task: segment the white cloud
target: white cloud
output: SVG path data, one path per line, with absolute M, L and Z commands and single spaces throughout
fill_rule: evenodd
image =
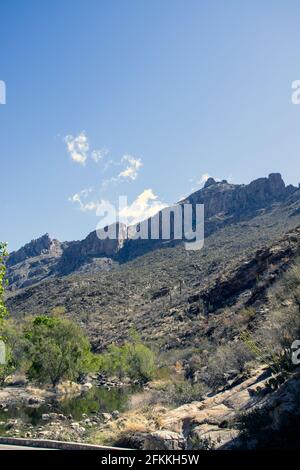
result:
M 91 211 L 98 215 L 102 214 L 106 210 L 111 212 L 111 223 L 114 222 L 113 218 L 117 216 L 119 221 L 129 225 L 133 225 L 146 219 L 153 216 L 161 210 L 167 207 L 168 205 L 160 201 L 151 189 L 145 189 L 129 206 L 126 199 L 126 203 L 124 206 L 124 197 L 120 198 L 119 202 L 120 206 L 113 205 L 110 201 L 101 199 L 97 200 L 86 200 L 93 190 L 89 189 L 85 189 L 69 198 L 70 202 L 78 204 L 81 211 L 86 212 Z
M 124 207 L 120 209 L 119 214 L 120 221 L 126 220 L 129 225 L 133 225 L 148 218 L 153 216 L 161 210 L 168 206 L 168 205 L 158 200 L 158 196 L 153 193 L 152 189 L 145 189 L 133 202 L 133 203 Z
M 135 158 L 133 156 L 129 155 L 124 155 L 122 159 L 122 162 L 126 162 L 128 163 L 125 169 L 120 174 L 119 172 L 118 178 L 130 180 L 130 179 L 134 181 L 137 178 L 139 169 L 143 166 L 141 159 Z
M 197 186 L 198 185 L 202 186 L 211 176 L 207 173 L 206 173 L 202 174 L 202 175 L 197 182 Z
M 112 177 L 105 179 L 101 182 L 100 189 L 102 191 L 107 191 L 107 190 L 110 186 L 118 184 L 121 181 L 116 177 L 112 176 Z
M 91 153 L 91 158 L 97 163 L 103 159 L 109 152 L 110 151 L 106 148 L 102 148 L 104 149 L 97 150 L 93 150 Z
M 85 165 L 88 155 L 89 148 L 89 144 L 87 136 L 84 130 L 79 135 L 75 137 L 71 135 L 67 135 L 64 140 L 67 146 L 67 149 L 70 155 L 72 160 L 82 165 Z
M 110 166 L 119 166 L 123 164 L 121 163 L 127 162 L 127 167 L 116 176 L 112 176 L 102 181 L 101 188 L 102 191 L 106 191 L 111 185 L 116 185 L 124 181 L 135 181 L 137 178 L 139 169 L 143 166 L 141 159 L 132 157 L 131 155 L 124 155 L 121 160 L 115 161 L 111 159 L 106 162 L 104 169 L 105 171 Z
M 95 163 L 99 163 L 101 161 L 109 154 L 109 150 L 107 148 L 97 149 L 90 149 L 89 139 L 84 130 L 76 136 L 68 135 L 63 139 L 66 144 L 69 155 L 73 161 L 83 166 L 86 164 L 88 158 L 91 158 Z M 118 166 L 126 164 L 125 169 L 115 176 L 113 176 L 103 182 L 103 188 L 106 189 L 110 183 L 117 183 L 123 181 L 135 181 L 137 178 L 139 170 L 143 165 L 140 158 L 136 158 L 126 153 L 120 160 L 116 161 L 112 159 L 108 160 L 104 165 L 104 171 L 106 171 L 110 165 Z
M 89 211 L 96 211 L 97 209 L 97 203 L 93 201 L 86 201 L 86 200 L 88 196 L 92 191 L 92 189 L 85 189 L 75 194 L 69 198 L 69 201 L 73 203 L 77 203 L 79 206 L 80 210 L 84 212 Z

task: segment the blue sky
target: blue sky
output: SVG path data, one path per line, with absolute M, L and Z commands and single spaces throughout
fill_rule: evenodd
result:
M 7 105 L 0 105 L 1 207 L 0 239 L 8 241 L 11 250 L 46 232 L 62 240 L 81 239 L 94 229 L 98 221 L 94 208 L 102 201 L 115 201 L 118 195 L 127 195 L 130 209 L 135 212 L 137 197 L 145 203 L 145 210 L 175 201 L 199 186 L 204 174 L 243 184 L 274 171 L 280 171 L 287 182 L 297 184 L 300 180 L 300 107 L 291 104 L 291 82 L 300 78 L 300 5 L 298 1 L 172 0 L 87 0 L 0 0 L 0 79 L 5 81 L 7 89 Z M 83 156 L 84 162 L 77 158 L 78 143 Z M 91 155 L 102 158 L 96 163 Z

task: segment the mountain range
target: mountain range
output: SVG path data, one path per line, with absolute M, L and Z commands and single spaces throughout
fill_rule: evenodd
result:
M 12 317 L 22 317 L 38 313 L 48 313 L 58 309 L 64 311 L 65 315 L 75 319 L 86 329 L 95 350 L 101 350 L 113 342 L 121 342 L 128 337 L 132 328 L 138 330 L 143 339 L 150 342 L 162 351 L 186 350 L 197 345 L 212 330 L 211 321 L 222 323 L 224 311 L 228 308 L 233 312 L 244 307 L 263 308 L 265 292 L 287 267 L 291 265 L 300 253 L 299 242 L 300 212 L 300 189 L 290 185 L 286 186 L 279 174 L 272 174 L 268 177 L 256 180 L 247 185 L 236 185 L 223 181 L 219 182 L 209 179 L 204 187 L 181 202 L 205 203 L 205 230 L 206 234 L 204 248 L 197 251 L 187 251 L 178 240 L 163 241 L 127 240 L 121 243 L 117 240 L 100 241 L 94 231 L 83 240 L 60 243 L 46 235 L 29 243 L 19 250 L 10 254 L 7 263 L 9 285 L 7 291 L 7 304 Z M 257 284 L 257 279 L 265 279 L 262 283 Z M 207 312 L 210 319 L 207 324 Z
M 7 261 L 8 275 L 10 290 L 16 290 L 28 287 L 50 277 L 58 277 L 76 273 L 94 273 L 109 270 L 144 255 L 148 252 L 163 248 L 169 248 L 181 243 L 177 240 L 161 240 L 139 240 L 125 239 L 119 236 L 116 240 L 100 240 L 94 230 L 82 241 L 60 242 L 46 234 L 37 239 L 32 241 L 17 251 L 11 253 Z M 290 185 L 286 186 L 280 174 L 274 173 L 265 178 L 260 178 L 247 185 L 229 183 L 225 180 L 218 182 L 212 178 L 208 179 L 203 188 L 195 192 L 177 204 L 181 205 L 186 204 L 204 204 L 205 216 L 205 237 L 209 236 L 225 227 L 250 220 L 265 212 L 286 206 L 290 211 L 290 217 L 296 216 L 300 210 L 300 189 Z

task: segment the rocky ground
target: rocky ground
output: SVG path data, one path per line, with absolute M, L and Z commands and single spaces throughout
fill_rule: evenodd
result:
M 96 412 L 90 415 L 82 414 L 81 419 L 75 420 L 72 415 L 52 412 L 43 413 L 40 422 L 36 425 L 26 422 L 20 417 L 3 420 L 0 424 L 4 434 L 8 436 L 71 441 L 110 445 L 149 450 L 210 449 L 254 449 L 259 443 L 259 433 L 275 433 L 284 426 L 290 427 L 294 420 L 300 420 L 299 404 L 295 399 L 295 392 L 300 386 L 300 369 L 295 369 L 288 377 L 284 384 L 276 390 L 273 385 L 275 379 L 266 366 L 262 366 L 251 373 L 248 378 L 237 377 L 233 383 L 216 393 L 210 394 L 200 401 L 195 401 L 175 408 L 157 403 L 153 404 L 153 390 L 150 383 L 147 388 L 131 398 L 133 404 L 129 410 L 121 413 L 117 410 L 111 413 Z M 78 386 L 69 383 L 54 392 L 39 389 L 28 386 L 8 387 L 0 390 L 0 411 L 4 412 L 17 403 L 25 403 L 34 408 L 48 402 L 54 393 L 82 393 Z M 248 416 L 255 421 L 255 413 L 261 410 L 268 416 L 268 422 L 260 421 L 255 436 L 247 436 L 240 425 L 241 417 Z
M 7 436 L 46 439 L 84 441 L 87 437 L 89 428 L 102 426 L 110 420 L 118 418 L 119 414 L 117 410 L 111 413 L 93 413 L 90 417 L 83 413 L 80 421 L 75 420 L 71 414 L 66 415 L 52 411 L 54 401 L 59 401 L 82 396 L 95 385 L 91 382 L 80 384 L 68 381 L 59 384 L 54 388 L 40 388 L 30 385 L 23 376 L 13 376 L 8 378 L 6 386 L 0 388 L 0 411 L 2 418 L 0 421 L 0 427 Z M 41 407 L 48 407 L 49 412 L 44 412 L 36 425 L 31 424 L 22 411 L 26 406 L 26 410 L 37 410 Z M 121 383 L 114 381 L 105 381 L 102 378 L 99 383 L 108 388 L 119 386 Z M 13 408 L 17 417 L 13 418 L 5 418 Z
M 294 426 L 295 422 L 299 423 L 300 417 L 299 404 L 295 397 L 295 391 L 300 389 L 300 369 L 294 371 L 284 385 L 276 391 L 272 390 L 270 383 L 271 373 L 266 367 L 261 367 L 252 374 L 249 378 L 234 386 L 197 402 L 193 402 L 171 410 L 164 408 L 159 409 L 154 407 L 156 426 L 148 423 L 151 432 L 134 432 L 118 440 L 118 444 L 150 450 L 211 449 L 255 449 L 259 444 L 260 434 L 278 437 L 278 433 L 282 434 L 282 428 L 289 430 L 289 436 L 294 429 L 296 434 L 295 439 L 286 441 L 286 447 L 299 447 L 299 436 Z M 249 416 L 253 423 L 253 427 L 257 426 L 253 435 L 249 436 L 241 428 L 240 424 L 242 416 Z M 260 419 L 260 423 L 255 422 L 257 413 L 261 413 L 268 418 L 267 423 Z M 272 440 L 267 447 L 272 447 Z
M 5 431 L 5 436 L 20 437 L 24 437 L 32 439 L 44 439 L 79 442 L 83 442 L 88 439 L 89 430 L 96 427 L 99 428 L 103 427 L 107 421 L 116 417 L 118 412 L 116 411 L 115 413 L 111 414 L 106 413 L 96 414 L 91 417 L 83 415 L 82 420 L 77 421 L 70 415 L 66 416 L 60 413 L 49 412 L 42 415 L 42 421 L 39 425 L 35 425 L 25 422 L 20 418 L 13 418 L 6 421 L 0 422 Z

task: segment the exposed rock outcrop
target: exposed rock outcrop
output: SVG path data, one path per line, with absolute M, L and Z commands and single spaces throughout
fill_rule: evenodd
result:
M 149 450 L 184 450 L 184 440 L 182 436 L 175 432 L 162 430 L 160 431 L 155 431 L 146 435 L 144 439 L 143 448 Z
M 171 223 L 171 240 L 162 239 L 161 234 L 158 240 L 127 239 L 127 229 L 123 224 L 117 224 L 117 236 L 113 239 L 99 239 L 96 231 L 89 234 L 84 240 L 62 243 L 51 239 L 47 234 L 40 238 L 31 242 L 16 252 L 11 253 L 7 261 L 8 271 L 8 278 L 11 289 L 17 289 L 33 285 L 50 276 L 56 276 L 67 275 L 76 271 L 87 273 L 106 271 L 117 263 L 125 263 L 146 253 L 161 248 L 175 246 L 182 241 L 174 239 L 174 231 Z M 181 205 L 186 203 L 197 204 L 204 204 L 205 210 L 205 232 L 207 236 L 231 224 L 250 219 L 254 217 L 261 211 L 269 211 L 274 204 L 291 205 L 295 206 L 293 214 L 295 215 L 299 209 L 296 202 L 300 203 L 300 190 L 292 186 L 286 186 L 280 174 L 275 173 L 266 178 L 260 178 L 247 185 L 230 184 L 225 180 L 217 182 L 212 178 L 208 179 L 204 187 L 179 203 Z
M 211 178 L 208 178 L 204 185 L 204 188 L 208 188 L 208 187 L 213 185 L 217 183 L 216 182 L 214 178 L 210 177 Z
M 44 236 L 32 241 L 17 251 L 10 254 L 7 260 L 7 276 L 9 283 L 11 289 L 17 289 L 30 286 L 39 282 L 43 279 L 51 275 L 52 272 L 62 254 L 64 249 L 69 244 L 63 244 L 56 240 L 51 239 L 49 235 L 45 234 Z
M 286 187 L 284 181 L 279 173 L 270 174 L 268 178 L 260 178 L 247 185 L 241 185 L 231 184 L 224 180 L 221 182 L 216 182 L 213 178 L 209 178 L 204 187 L 191 195 L 181 203 L 205 204 L 205 214 L 207 218 L 215 216 L 219 214 L 237 216 L 245 215 L 267 206 L 277 201 L 281 201 L 290 196 L 294 192 L 298 190 L 292 186 Z
M 266 383 L 270 376 L 268 372 L 265 368 L 261 368 L 249 379 L 234 387 L 207 398 L 202 401 L 184 405 L 169 412 L 163 416 L 161 423 L 162 430 L 174 432 L 184 435 L 186 440 L 186 446 L 190 447 L 195 439 L 199 442 L 206 440 L 215 448 L 221 448 L 228 445 L 238 434 L 237 430 L 232 427 L 233 421 L 237 414 L 250 409 L 258 405 L 264 398 L 264 393 L 257 394 L 258 389 L 261 393 L 267 387 Z
M 10 267 L 20 263 L 25 260 L 29 258 L 33 258 L 42 255 L 51 255 L 55 257 L 59 257 L 62 252 L 61 243 L 57 240 L 52 240 L 49 235 L 50 234 L 46 234 L 41 237 L 32 241 L 21 248 L 17 251 L 11 253 L 7 260 L 7 266 Z
M 91 232 L 84 240 L 72 243 L 63 253 L 57 267 L 57 273 L 65 275 L 79 268 L 80 266 L 87 265 L 92 262 L 96 258 L 101 258 L 114 260 L 118 252 L 122 247 L 125 234 L 125 226 L 121 224 L 117 224 L 116 229 L 116 238 L 112 239 L 109 238 L 105 239 L 100 239 L 96 231 Z
M 266 367 L 260 367 L 250 378 L 235 386 L 198 402 L 193 402 L 172 410 L 163 415 L 160 420 L 160 431 L 150 432 L 143 436 L 143 449 L 149 450 L 154 449 L 236 449 L 255 448 L 259 443 L 259 436 L 265 433 L 276 436 L 283 433 L 286 428 L 293 435 L 293 426 L 300 417 L 298 396 L 300 388 L 299 370 L 295 370 L 287 381 L 276 392 L 269 387 L 270 373 Z M 242 415 L 254 413 L 256 411 L 263 412 L 268 418 L 265 424 L 257 424 L 257 439 L 245 439 L 237 424 L 240 420 Z M 296 432 L 292 443 L 281 442 L 289 447 L 299 446 L 299 438 Z M 134 434 L 130 439 L 134 442 Z M 279 441 L 275 445 L 281 446 Z M 272 447 L 272 441 L 268 444 Z

